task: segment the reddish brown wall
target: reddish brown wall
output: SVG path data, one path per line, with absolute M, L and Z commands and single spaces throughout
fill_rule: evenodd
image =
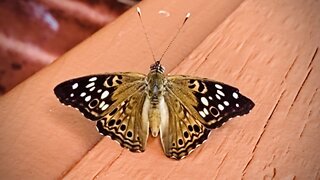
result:
M 64 53 L 91 35 L 102 27 L 115 19 L 129 7 L 114 0 L 107 0 L 101 1 L 93 0 L 79 1 L 33 0 L 13 1 L 11 0 L 1 0 L 0 3 L 0 95 L 2 95 L 10 90 L 18 84 L 45 66 L 49 64 Z

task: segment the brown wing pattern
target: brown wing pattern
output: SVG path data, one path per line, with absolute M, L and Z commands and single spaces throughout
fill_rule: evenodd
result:
M 240 116 L 248 113 L 254 107 L 254 103 L 248 98 L 239 93 L 239 90 L 236 88 L 223 83 L 206 79 L 186 76 L 170 76 L 168 79 L 168 83 L 167 88 L 177 97 L 190 113 L 194 115 L 204 126 L 210 129 L 219 127 L 225 122 L 231 118 L 236 116 Z
M 177 159 L 180 159 L 186 156 L 194 150 L 198 146 L 204 142 L 207 138 L 211 130 L 206 129 L 202 123 L 196 119 L 175 96 L 175 95 L 171 93 L 167 93 L 165 96 L 165 101 L 167 104 L 169 113 L 169 117 L 168 122 L 160 122 L 163 123 L 167 123 L 167 126 L 163 126 L 160 130 L 161 140 L 164 152 L 165 152 L 166 156 Z
M 124 101 L 120 104 L 112 111 L 103 117 L 101 120 L 97 121 L 97 128 L 100 133 L 106 136 L 110 136 L 112 139 L 117 141 L 123 147 L 127 148 L 131 151 L 136 152 L 144 152 L 148 136 L 149 128 L 149 122 L 144 122 L 142 116 L 142 110 L 144 101 L 146 97 L 146 93 L 142 92 L 138 92 L 133 95 L 129 98 Z

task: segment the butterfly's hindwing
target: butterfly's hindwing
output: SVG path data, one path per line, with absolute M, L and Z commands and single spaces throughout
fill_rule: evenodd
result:
M 225 122 L 231 118 L 236 116 L 240 116 L 248 113 L 254 107 L 254 103 L 246 97 L 240 94 L 238 89 L 220 82 L 212 81 L 207 79 L 191 77 L 181 76 L 169 76 L 168 78 L 170 81 L 169 87 L 174 94 L 181 100 L 191 114 L 196 114 L 197 119 L 202 122 L 202 124 L 211 129 L 219 127 Z
M 190 153 L 207 139 L 210 132 L 210 130 L 205 128 L 204 125 L 191 114 L 189 112 L 183 104 L 177 98 L 174 94 L 169 92 L 164 95 L 168 108 L 169 114 L 169 119 L 168 126 L 161 129 L 161 140 L 164 151 L 167 156 L 176 159 L 181 159 L 186 156 Z
M 145 75 L 140 74 L 136 73 L 117 73 L 113 74 L 104 74 L 87 76 L 74 79 L 66 81 L 58 85 L 53 89 L 60 102 L 78 109 L 82 112 L 85 117 L 91 120 L 98 120 L 111 111 L 126 98 L 133 94 L 136 91 L 140 89 L 144 86 L 144 81 Z
M 149 128 L 149 122 L 144 122 L 142 116 L 142 110 L 144 101 L 146 97 L 146 93 L 142 92 L 137 92 L 129 98 L 124 101 L 120 104 L 112 111 L 104 117 L 101 120 L 97 121 L 97 128 L 99 132 L 106 136 L 110 136 L 112 139 L 117 141 L 123 147 L 127 148 L 131 151 L 136 152 L 144 152 L 147 140 Z

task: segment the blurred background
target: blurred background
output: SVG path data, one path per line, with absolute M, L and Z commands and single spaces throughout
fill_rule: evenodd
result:
M 4 94 L 22 81 L 52 62 L 61 55 L 82 41 L 105 25 L 111 22 L 136 3 L 140 0 L 49 0 L 0 0 L 0 95 Z

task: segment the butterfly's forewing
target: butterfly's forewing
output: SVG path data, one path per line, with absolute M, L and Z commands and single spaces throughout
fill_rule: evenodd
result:
M 78 109 L 82 112 L 85 117 L 91 120 L 99 120 L 118 106 L 119 104 L 139 90 L 144 87 L 144 81 L 145 75 L 136 73 L 116 73 L 112 74 L 106 74 L 92 75 L 69 80 L 62 83 L 58 85 L 53 89 L 60 102 Z
M 166 104 L 167 103 L 169 115 L 168 122 L 160 122 L 169 124 L 165 126 L 161 126 L 160 132 L 161 138 L 161 142 L 165 153 L 168 157 L 176 159 L 180 159 L 186 156 L 206 140 L 211 130 L 205 128 L 204 125 L 191 114 L 177 97 L 169 91 L 164 96 Z
M 219 127 L 225 122 L 231 118 L 236 116 L 240 116 L 248 113 L 254 107 L 254 103 L 248 98 L 240 94 L 238 89 L 220 82 L 208 80 L 208 79 L 192 77 L 182 76 L 168 76 L 168 89 L 181 101 L 188 111 L 192 114 L 207 128 L 211 129 Z

